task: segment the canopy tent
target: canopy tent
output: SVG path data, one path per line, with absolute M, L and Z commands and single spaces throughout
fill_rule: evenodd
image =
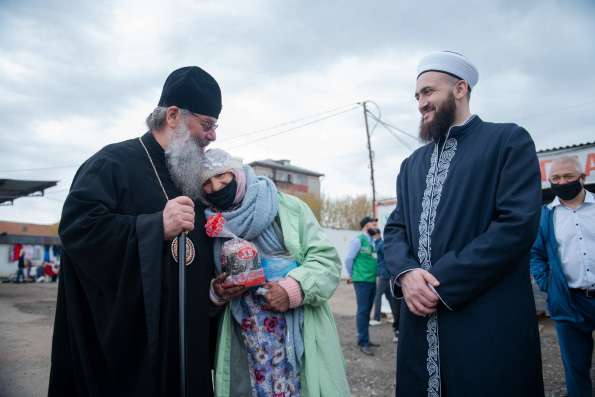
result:
M 4 179 L 0 179 L 0 205 L 6 203 L 12 204 L 12 202 L 18 198 L 36 196 L 43 196 L 44 190 L 56 186 L 58 181 L 36 181 L 26 180 Z

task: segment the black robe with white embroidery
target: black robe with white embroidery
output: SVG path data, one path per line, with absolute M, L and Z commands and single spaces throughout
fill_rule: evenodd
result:
M 170 252 L 170 242 L 164 241 L 162 213 L 166 200 L 146 153 L 137 138 L 106 147 L 86 161 L 77 172 L 64 206 L 59 231 L 64 250 L 61 269 L 53 340 L 49 397 L 80 396 L 176 396 L 180 394 L 178 301 L 178 266 Z M 204 211 L 196 205 L 195 230 L 188 234 L 197 250 L 195 260 L 186 268 L 187 298 L 187 338 L 188 396 L 212 396 L 211 371 L 212 334 L 210 330 L 208 290 L 213 268 L 211 243 L 204 231 Z M 166 166 L 164 152 L 150 132 L 142 136 L 169 197 L 173 198 L 181 194 L 173 184 Z
M 396 395 L 405 397 L 438 396 L 444 397 L 487 396 L 544 396 L 538 329 L 529 273 L 529 251 L 537 232 L 541 202 L 540 173 L 534 145 L 530 135 L 518 125 L 488 123 L 473 115 L 464 125 L 451 128 L 447 139 L 421 147 L 402 163 L 397 182 L 397 207 L 388 220 L 385 230 L 385 257 L 387 268 L 396 277 L 409 270 L 422 267 L 432 273 L 441 282 L 437 290 L 442 300 L 436 314 L 428 317 L 417 317 L 405 305 L 401 306 L 400 335 L 397 356 L 397 378 Z M 395 295 L 403 292 L 396 286 Z

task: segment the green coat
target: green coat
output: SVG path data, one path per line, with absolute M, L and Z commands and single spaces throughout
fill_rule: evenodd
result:
M 298 281 L 304 294 L 304 358 L 301 370 L 302 397 L 342 397 L 351 396 L 346 377 L 344 360 L 333 315 L 327 302 L 337 287 L 340 279 L 341 263 L 335 248 L 329 242 L 308 206 L 296 197 L 279 193 L 279 216 L 285 244 L 287 249 L 301 265 L 288 274 Z M 219 329 L 216 357 L 215 391 L 216 397 L 230 397 L 230 358 L 232 323 L 233 318 L 227 304 Z

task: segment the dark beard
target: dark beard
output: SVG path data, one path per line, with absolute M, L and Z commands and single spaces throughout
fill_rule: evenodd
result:
M 419 137 L 425 143 L 433 142 L 439 142 L 440 139 L 447 134 L 448 129 L 453 125 L 455 119 L 456 105 L 454 95 L 451 93 L 436 112 L 433 121 L 427 123 L 423 123 L 423 117 L 420 123 Z
M 199 140 L 191 136 L 187 127 L 182 122 L 175 131 L 165 152 L 167 166 L 175 186 L 185 195 L 195 200 L 200 196 L 201 188 L 198 183 L 201 167 L 201 163 L 204 158 L 204 153 Z

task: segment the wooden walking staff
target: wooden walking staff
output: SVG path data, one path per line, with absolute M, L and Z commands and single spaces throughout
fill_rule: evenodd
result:
M 180 397 L 187 397 L 187 368 L 186 364 L 187 360 L 185 316 L 186 312 L 186 281 L 185 277 L 186 249 L 186 233 L 182 232 L 177 238 L 178 242 L 178 271 L 179 297 L 178 301 L 179 307 L 179 331 L 180 353 L 180 373 L 181 377 L 180 392 Z

